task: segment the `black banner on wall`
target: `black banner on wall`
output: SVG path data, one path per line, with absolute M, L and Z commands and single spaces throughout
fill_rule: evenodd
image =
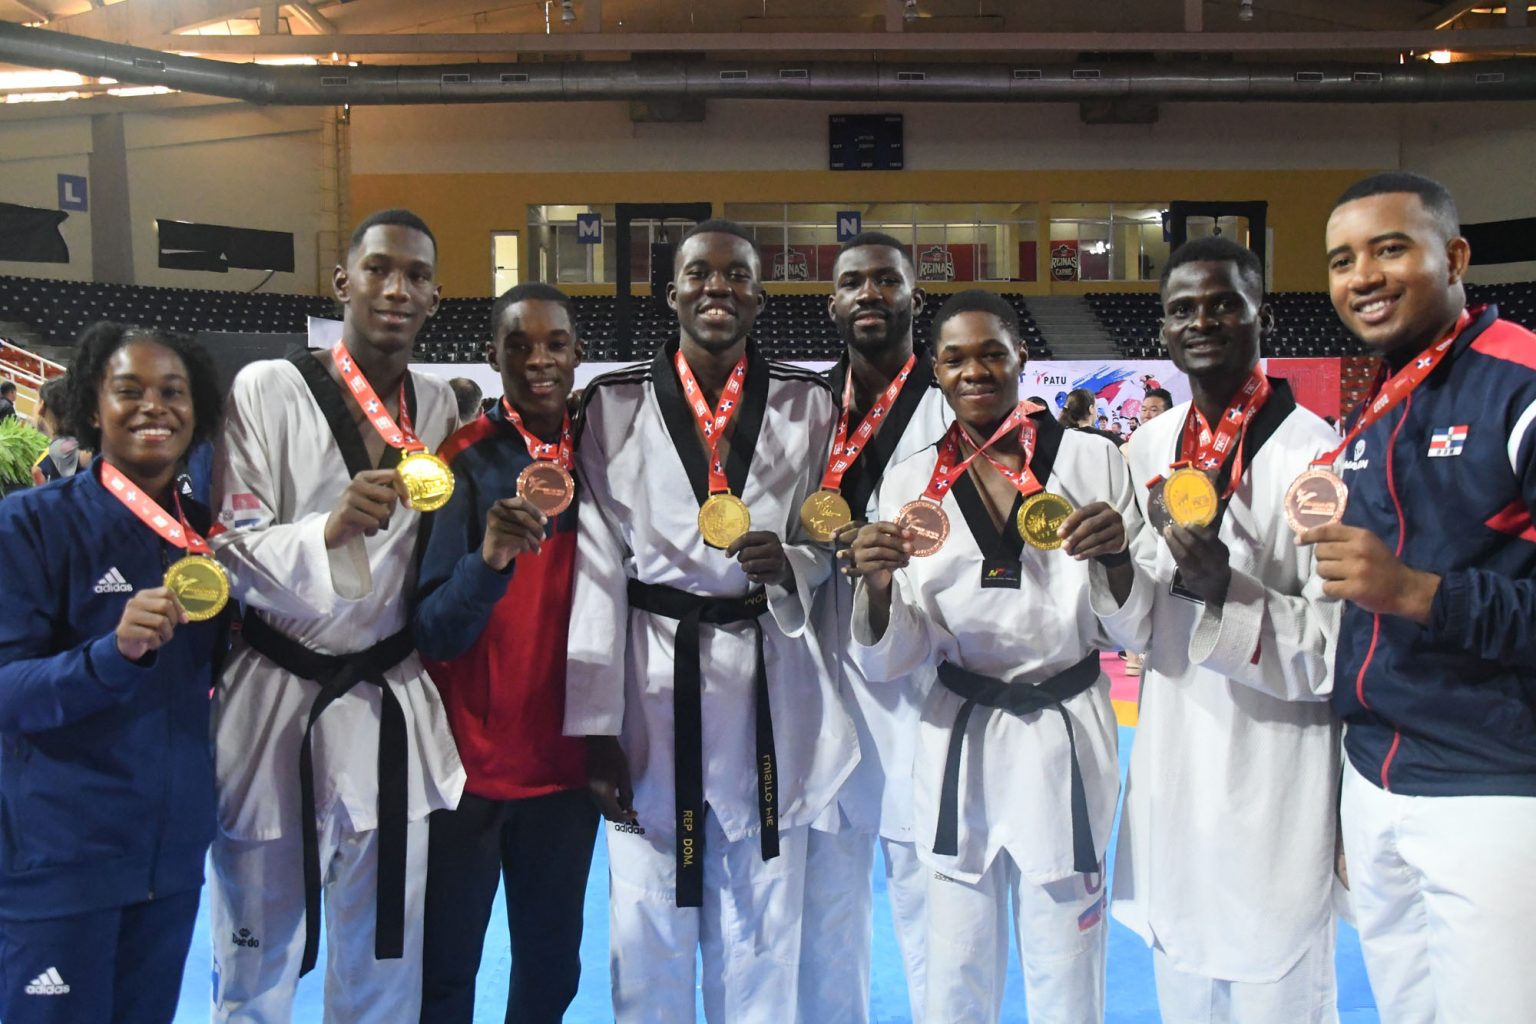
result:
M 159 239 L 159 264 L 160 268 L 226 273 L 230 268 L 290 272 L 294 271 L 294 246 L 292 233 L 202 224 L 159 219 L 156 223 Z
M 7 203 L 0 203 L 0 260 L 6 261 L 69 264 L 69 252 L 59 228 L 69 215 L 63 211 L 28 207 Z
M 1472 265 L 1483 265 L 1536 261 L 1536 217 L 1461 225 L 1461 232 L 1470 244 Z

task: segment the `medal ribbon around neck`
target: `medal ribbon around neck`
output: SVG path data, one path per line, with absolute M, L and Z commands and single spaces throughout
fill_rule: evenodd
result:
M 1240 484 L 1244 468 L 1244 442 L 1247 424 L 1269 398 L 1273 389 L 1267 378 L 1255 367 L 1228 404 L 1214 429 L 1192 402 L 1182 429 L 1179 460 L 1171 465 L 1172 470 L 1190 467 L 1206 472 L 1217 472 L 1230 457 L 1235 461 L 1222 499 L 1229 498 Z
M 1368 428 L 1381 420 L 1389 412 L 1407 398 L 1409 394 L 1431 374 L 1450 351 L 1456 339 L 1472 322 L 1471 312 L 1464 309 L 1448 334 L 1412 360 L 1402 369 L 1389 378 L 1385 378 L 1386 368 L 1385 363 L 1365 409 L 1339 445 L 1331 451 L 1313 460 L 1312 465 L 1319 467 L 1329 466 Z
M 368 421 L 387 444 L 406 453 L 396 468 L 410 497 L 410 507 L 421 512 L 435 511 L 447 504 L 453 492 L 454 477 L 446 462 L 430 452 L 414 433 L 406 399 L 405 384 L 402 378 L 398 403 L 399 423 L 391 416 L 345 346 L 344 340 L 338 340 L 331 350 L 331 356 L 337 369 Z
M 874 434 L 901 393 L 916 364 L 917 356 L 914 351 L 896 376 L 864 416 L 849 441 L 849 416 L 853 398 L 853 374 L 850 368 L 845 385 L 842 410 L 829 459 L 820 486 L 823 491 L 839 491 L 843 477 Z
M 978 449 L 978 454 L 983 454 L 986 460 L 1026 498 L 1044 490 L 1044 484 L 1036 478 L 1030 465 L 1035 450 L 1038 430 L 1029 416 L 1037 412 L 1044 411 L 1043 407 L 1026 401 L 1021 407 L 1024 411 L 1024 417 L 1019 433 L 1023 457 L 1021 469 L 1016 471 L 1006 466 L 989 451 Z M 968 443 L 969 436 L 961 434 Z M 989 448 L 993 441 L 988 441 Z
M 959 454 L 959 438 L 964 431 L 958 420 L 952 424 L 940 443 L 936 466 L 922 497 L 936 503 L 940 502 L 952 483 L 969 468 L 970 464 L 1004 435 L 1025 421 L 1027 410 L 1040 408 L 1021 401 L 1003 421 L 985 444 L 979 446 L 966 458 L 957 462 Z M 1034 480 L 1026 459 L 1023 474 L 1029 474 L 1028 480 Z M 1033 424 L 1029 441 L 1029 453 L 1033 452 Z
M 214 558 L 208 542 L 190 526 L 182 512 L 178 494 L 171 490 L 177 511 L 174 519 L 151 497 L 145 494 L 120 471 L 103 458 L 101 478 L 108 491 L 163 540 L 186 551 L 187 555 L 167 568 L 163 584 L 175 593 L 189 621 L 200 622 L 213 618 L 223 610 L 229 598 L 228 575 Z
M 554 462 L 564 469 L 569 470 L 573 467 L 573 443 L 569 411 L 565 414 L 558 444 L 544 441 L 525 428 L 521 417 L 506 398 L 502 397 L 502 409 L 507 419 L 518 431 L 524 439 L 529 454 L 533 459 Z
M 685 397 L 709 446 L 708 487 L 710 495 L 730 493 L 729 483 L 719 459 L 719 446 L 727 426 L 739 407 L 747 369 L 747 358 L 745 354 L 739 359 L 722 390 L 718 404 L 712 414 L 700 386 L 680 349 L 674 356 L 674 363 Z

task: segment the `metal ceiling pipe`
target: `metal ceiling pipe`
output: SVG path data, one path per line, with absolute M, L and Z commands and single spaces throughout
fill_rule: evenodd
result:
M 1536 99 L 1536 60 L 1520 59 L 1433 64 L 1426 62 L 1380 65 L 1352 62 L 1216 63 L 1105 62 L 977 64 L 641 60 L 610 62 L 275 67 L 180 56 L 0 22 L 0 61 L 267 104 L 288 105 L 365 105 L 622 100 L 669 97 L 905 102 L 1076 102 L 1122 98 L 1194 102 L 1440 102 Z

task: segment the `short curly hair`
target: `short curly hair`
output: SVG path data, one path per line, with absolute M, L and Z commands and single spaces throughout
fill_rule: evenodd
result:
M 189 335 L 157 328 L 145 328 L 102 320 L 86 327 L 79 336 L 56 414 L 66 433 L 73 436 L 84 446 L 95 451 L 100 447 L 100 429 L 91 423 L 98 406 L 98 396 L 110 358 L 127 344 L 138 341 L 148 341 L 167 347 L 181 359 L 187 370 L 194 411 L 193 445 L 211 437 L 216 430 L 222 409 L 222 395 L 213 362 L 206 349 Z

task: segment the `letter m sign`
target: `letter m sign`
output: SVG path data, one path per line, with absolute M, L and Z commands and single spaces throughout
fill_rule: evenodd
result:
M 577 215 L 577 241 L 581 244 L 595 245 L 602 243 L 602 223 L 601 214 L 597 212 L 583 213 Z

